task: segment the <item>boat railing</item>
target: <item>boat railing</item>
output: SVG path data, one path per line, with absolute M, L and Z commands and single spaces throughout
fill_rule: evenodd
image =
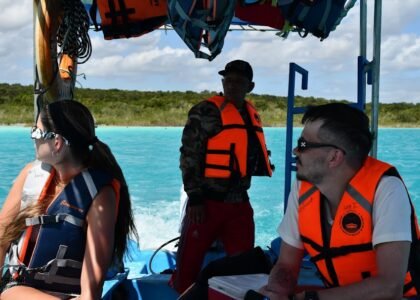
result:
M 306 107 L 295 107 L 295 96 L 296 74 L 302 74 L 301 89 L 305 91 L 308 87 L 308 71 L 295 63 L 289 63 L 289 82 L 288 87 L 287 108 L 286 131 L 286 138 L 285 161 L 285 175 L 284 198 L 284 211 L 287 206 L 287 201 L 290 190 L 291 184 L 291 173 L 296 170 L 296 165 L 295 167 L 296 160 L 292 153 L 293 145 L 293 127 L 294 115 L 303 113 L 306 111 Z
M 360 0 L 360 54 L 357 59 L 357 102 L 348 104 L 362 110 L 366 109 L 366 86 L 371 84 L 372 88 L 371 117 L 371 131 L 373 135 L 373 144 L 370 156 L 377 157 L 377 152 L 378 119 L 379 101 L 380 56 L 382 0 L 375 0 L 374 8 L 373 45 L 373 57 L 370 62 L 367 58 L 366 44 L 367 28 L 367 0 Z M 302 75 L 301 89 L 305 91 L 308 87 L 308 71 L 300 66 L 292 62 L 289 67 L 289 79 L 287 105 L 286 134 L 285 167 L 284 196 L 284 211 L 286 210 L 288 197 L 291 187 L 292 172 L 296 170 L 296 160 L 292 153 L 293 145 L 293 119 L 294 115 L 304 113 L 307 107 L 295 107 L 295 98 L 296 76 L 297 72 Z
M 294 116 L 298 114 L 303 114 L 307 108 L 306 106 L 295 106 L 296 73 L 302 75 L 301 88 L 303 90 L 307 90 L 308 86 L 309 72 L 302 67 L 293 62 L 289 64 L 289 79 L 287 103 L 286 135 L 285 162 L 284 200 L 284 211 L 286 210 L 288 197 L 291 188 L 292 172 L 296 170 L 296 159 L 293 155 L 293 138 Z M 357 84 L 357 102 L 348 104 L 361 110 L 365 110 L 366 96 L 366 85 L 372 85 L 373 83 L 372 76 L 373 78 L 372 71 L 373 65 L 364 56 L 359 56 L 358 59 Z

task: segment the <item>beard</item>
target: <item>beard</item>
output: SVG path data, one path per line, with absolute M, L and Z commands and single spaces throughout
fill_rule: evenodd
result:
M 296 176 L 297 179 L 301 181 L 306 181 L 315 185 L 321 183 L 323 179 L 324 175 L 320 173 L 315 173 L 304 175 L 306 174 L 301 174 L 297 173 Z
M 303 166 L 301 161 L 297 161 L 300 165 L 301 170 L 298 169 L 296 173 L 296 177 L 297 179 L 302 181 L 306 181 L 315 185 L 320 183 L 322 182 L 325 175 L 326 174 L 322 171 L 322 167 L 324 163 L 324 159 L 316 159 L 318 160 L 313 160 L 308 168 L 304 174 L 303 171 Z
M 296 175 L 296 179 L 300 180 L 301 181 L 306 181 L 310 182 L 309 180 L 305 175 L 297 173 Z

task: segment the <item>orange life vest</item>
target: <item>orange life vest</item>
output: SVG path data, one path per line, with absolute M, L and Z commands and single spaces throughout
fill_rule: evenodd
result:
M 101 27 L 105 39 L 111 39 L 137 37 L 152 31 L 157 28 L 163 25 L 167 22 L 167 0 L 95 0 L 95 4 L 97 5 L 101 19 Z
M 317 267 L 327 287 L 343 286 L 360 281 L 368 277 L 377 275 L 376 253 L 372 245 L 372 234 L 373 230 L 372 219 L 372 208 L 377 185 L 383 175 L 390 175 L 399 176 L 395 168 L 390 165 L 370 157 L 368 157 L 362 167 L 349 183 L 343 195 L 337 210 L 332 226 L 329 241 L 325 233 L 326 219 L 320 192 L 310 183 L 302 181 L 299 193 L 299 201 L 298 218 L 299 230 L 304 247 Z M 404 293 L 405 297 L 418 295 L 412 279 L 413 264 L 408 269 L 405 280 Z M 412 215 L 412 245 L 410 257 L 413 262 L 414 248 L 420 236 L 416 217 L 413 206 L 410 200 Z
M 230 178 L 235 174 L 242 178 L 248 175 L 247 171 L 248 129 L 238 109 L 231 102 L 226 102 L 224 96 L 214 96 L 207 100 L 213 103 L 219 108 L 222 122 L 222 130 L 214 136 L 208 139 L 207 146 L 205 164 L 205 178 Z M 248 113 L 252 124 L 252 128 L 255 132 L 258 139 L 260 148 L 262 155 L 264 174 L 252 174 L 255 175 L 261 175 L 272 176 L 272 170 L 266 145 L 260 117 L 256 110 L 250 102 L 245 100 Z

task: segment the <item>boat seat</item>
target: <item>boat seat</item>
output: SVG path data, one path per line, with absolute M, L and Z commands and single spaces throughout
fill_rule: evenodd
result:
M 168 285 L 171 274 L 142 274 L 139 278 L 127 280 L 123 283 L 125 290 L 128 294 L 126 295 L 126 299 L 151 300 L 161 299 L 164 300 L 174 300 L 178 298 L 179 294 L 173 289 Z
M 113 293 L 118 286 L 125 280 L 126 280 L 129 272 L 129 269 L 126 268 L 123 273 L 118 273 L 113 277 L 104 281 L 104 283 L 102 291 L 102 295 L 101 299 L 104 300 L 112 300 Z

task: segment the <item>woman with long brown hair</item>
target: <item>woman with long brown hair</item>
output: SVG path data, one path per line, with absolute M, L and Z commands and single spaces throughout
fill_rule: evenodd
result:
M 1 300 L 14 299 L 100 299 L 103 283 L 108 268 L 121 266 L 124 253 L 130 233 L 137 239 L 137 233 L 134 225 L 128 188 L 122 171 L 109 147 L 96 137 L 94 120 L 89 110 L 79 102 L 71 100 L 53 102 L 45 106 L 41 111 L 35 126 L 31 129 L 31 138 L 35 140 L 37 161 L 27 165 L 21 172 L 14 183 L 0 213 L 0 265 L 7 269 L 1 283 Z M 5 265 L 6 252 L 8 252 L 8 260 Z

